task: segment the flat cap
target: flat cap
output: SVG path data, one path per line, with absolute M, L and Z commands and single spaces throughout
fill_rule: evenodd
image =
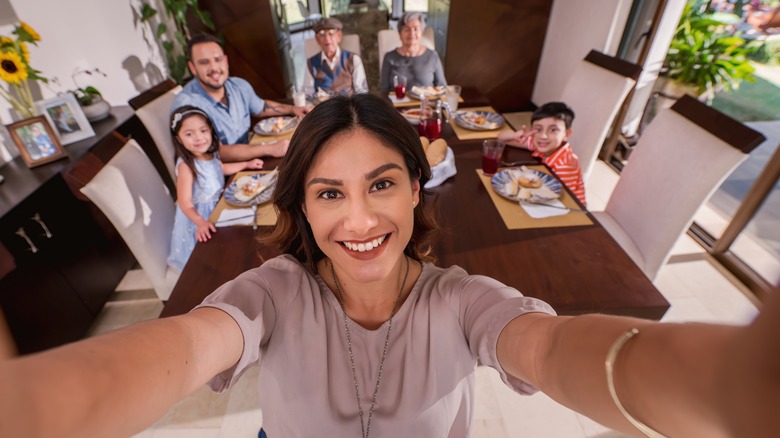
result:
M 318 32 L 324 29 L 336 29 L 341 30 L 343 27 L 342 23 L 337 19 L 332 17 L 324 18 L 317 21 L 313 26 L 313 31 Z

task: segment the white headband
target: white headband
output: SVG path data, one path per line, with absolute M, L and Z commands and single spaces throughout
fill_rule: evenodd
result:
M 173 118 L 171 125 L 171 131 L 175 131 L 177 124 L 182 120 L 184 115 L 192 113 L 196 113 L 201 115 L 208 120 L 210 119 L 207 114 L 201 110 L 196 108 L 192 108 L 182 112 L 176 113 Z

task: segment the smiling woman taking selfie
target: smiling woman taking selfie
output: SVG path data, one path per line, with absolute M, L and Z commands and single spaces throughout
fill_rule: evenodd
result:
M 0 436 L 31 436 L 127 436 L 146 428 L 177 401 L 207 382 L 218 392 L 232 386 L 249 366 L 261 365 L 259 388 L 264 431 L 269 438 L 320 436 L 367 437 L 423 436 L 430 437 L 470 437 L 474 404 L 476 361 L 496 369 L 504 382 L 519 394 L 542 390 L 558 401 L 610 427 L 638 435 L 641 428 L 681 437 L 769 436 L 777 432 L 776 408 L 780 402 L 780 296 L 774 296 L 758 320 L 748 328 L 698 324 L 662 324 L 638 319 L 597 315 L 559 318 L 548 305 L 485 276 L 470 275 L 458 267 L 438 268 L 429 255 L 437 228 L 423 188 L 431 173 L 417 135 L 403 117 L 383 100 L 368 94 L 333 98 L 317 106 L 300 124 L 281 167 L 274 199 L 279 215 L 278 226 L 264 241 L 279 245 L 283 254 L 223 285 L 190 314 L 144 323 L 33 356 L 5 360 L 0 367 L 4 390 L 0 400 Z

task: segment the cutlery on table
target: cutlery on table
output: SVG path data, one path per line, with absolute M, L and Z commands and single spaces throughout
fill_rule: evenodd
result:
M 582 213 L 588 213 L 588 211 L 586 210 L 575 208 L 571 208 L 569 207 L 550 204 L 542 201 L 531 201 L 524 199 L 518 199 L 520 204 L 533 205 L 539 205 L 548 207 L 553 208 L 567 210 L 571 212 Z
M 534 161 L 525 160 L 521 160 L 519 161 L 507 162 L 503 161 L 502 160 L 500 164 L 505 167 L 511 167 L 524 164 L 538 164 L 538 163 Z

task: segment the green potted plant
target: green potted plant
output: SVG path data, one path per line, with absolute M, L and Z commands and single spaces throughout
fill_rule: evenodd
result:
M 188 16 L 191 20 L 190 23 L 198 23 L 211 31 L 215 29 L 210 13 L 199 8 L 198 2 L 194 0 L 163 0 L 163 7 L 165 14 L 158 14 L 157 10 L 149 0 L 143 0 L 140 5 L 140 10 L 137 11 L 141 22 L 148 23 L 151 27 L 153 21 L 157 21 L 154 31 L 154 36 L 160 46 L 164 50 L 170 77 L 177 83 L 183 85 L 188 77 L 187 60 L 184 53 L 186 42 L 191 37 L 188 22 Z
M 737 34 L 731 33 L 723 20 L 711 15 L 698 15 L 689 3 L 685 8 L 679 25 L 671 43 L 661 74 L 665 82 L 663 90 L 664 94 L 678 97 L 685 93 L 696 96 L 711 103 L 716 92 L 736 90 L 742 81 L 755 81 L 754 69 L 750 64 L 747 57 L 755 48 Z
M 93 75 L 94 74 L 99 74 L 105 77 L 107 75 L 97 68 L 94 69 L 78 69 L 73 73 L 72 78 L 77 87 L 73 92 L 88 120 L 91 122 L 99 121 L 109 116 L 111 107 L 109 103 L 104 100 L 100 91 L 93 86 L 80 87 L 75 77 L 81 74 Z

